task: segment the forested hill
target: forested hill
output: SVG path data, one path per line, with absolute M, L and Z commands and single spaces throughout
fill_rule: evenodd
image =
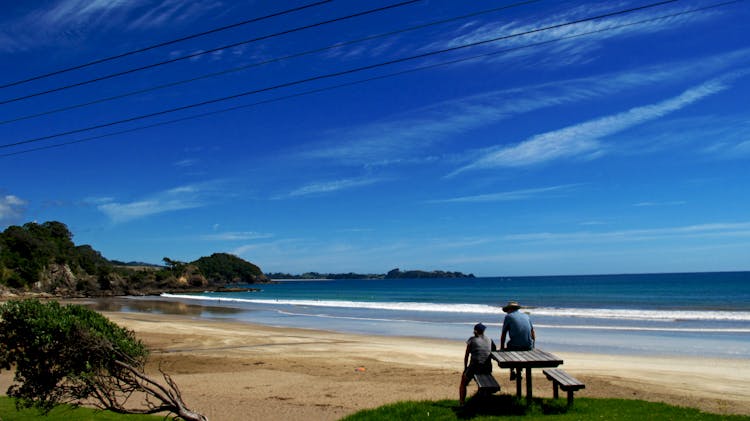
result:
M 149 265 L 132 266 L 109 260 L 88 245 L 74 245 L 72 234 L 64 223 L 54 221 L 39 224 L 31 222 L 20 226 L 10 226 L 0 234 L 0 289 L 8 289 L 20 292 L 40 292 L 63 296 L 87 296 L 155 294 L 166 291 L 205 290 L 216 290 L 231 284 L 243 284 L 269 281 L 259 267 L 238 257 L 224 253 L 216 253 L 192 262 L 181 262 L 164 257 L 165 266 Z

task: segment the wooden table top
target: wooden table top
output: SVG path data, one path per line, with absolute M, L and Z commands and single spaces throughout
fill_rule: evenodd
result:
M 553 354 L 547 352 L 539 349 L 527 351 L 498 351 L 492 352 L 492 358 L 496 360 L 501 368 L 510 368 L 543 367 L 556 367 L 563 364 L 563 360 Z

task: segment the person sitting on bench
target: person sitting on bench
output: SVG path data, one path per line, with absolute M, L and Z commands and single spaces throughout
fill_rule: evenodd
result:
M 464 358 L 464 370 L 462 374 L 459 390 L 459 399 L 460 405 L 464 405 L 465 401 L 467 384 L 473 379 L 475 374 L 488 374 L 492 372 L 492 367 L 490 353 L 496 349 L 493 341 L 484 335 L 486 327 L 481 323 L 474 325 L 474 335 L 467 340 L 467 345 Z
M 527 351 L 533 349 L 536 337 L 533 325 L 528 315 L 522 312 L 518 311 L 522 306 L 515 301 L 511 301 L 501 309 L 507 314 L 504 319 L 501 333 L 500 344 L 501 351 Z M 510 370 L 510 381 L 515 380 L 517 375 L 520 376 L 522 371 L 519 368 L 517 374 L 512 367 Z M 505 341 L 508 333 L 510 338 L 506 347 Z

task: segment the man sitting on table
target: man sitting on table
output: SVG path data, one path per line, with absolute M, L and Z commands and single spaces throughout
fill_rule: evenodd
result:
M 475 374 L 489 374 L 492 370 L 491 358 L 490 353 L 495 350 L 495 345 L 493 341 L 485 336 L 484 332 L 486 328 L 481 322 L 474 326 L 474 335 L 467 340 L 467 345 L 464 360 L 464 370 L 462 374 L 459 391 L 459 399 L 460 405 L 464 405 L 467 385 L 473 379 Z
M 535 336 L 535 332 L 529 316 L 522 312 L 518 311 L 522 306 L 515 301 L 511 301 L 501 309 L 507 314 L 504 319 L 501 333 L 500 344 L 501 351 L 527 351 L 534 349 Z M 516 375 L 521 376 L 520 368 L 517 375 L 513 368 L 510 369 L 510 380 L 516 380 Z M 507 333 L 510 337 L 507 347 L 505 343 Z

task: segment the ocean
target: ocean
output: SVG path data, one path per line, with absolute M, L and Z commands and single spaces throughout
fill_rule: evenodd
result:
M 479 321 L 488 326 L 487 332 L 498 344 L 503 315 L 502 306 L 511 300 L 520 302 L 533 321 L 537 335 L 537 347 L 553 352 L 567 351 L 633 355 L 695 356 L 750 359 L 750 272 L 572 276 L 499 277 L 467 279 L 409 279 L 284 281 L 272 284 L 250 285 L 261 289 L 254 292 L 179 294 L 164 294 L 159 297 L 132 297 L 119 307 L 119 311 L 181 311 L 200 318 L 230 319 L 280 327 L 310 328 L 362 334 L 427 337 L 463 341 L 472 334 L 472 326 Z M 173 304 L 171 310 L 154 304 L 165 301 Z

